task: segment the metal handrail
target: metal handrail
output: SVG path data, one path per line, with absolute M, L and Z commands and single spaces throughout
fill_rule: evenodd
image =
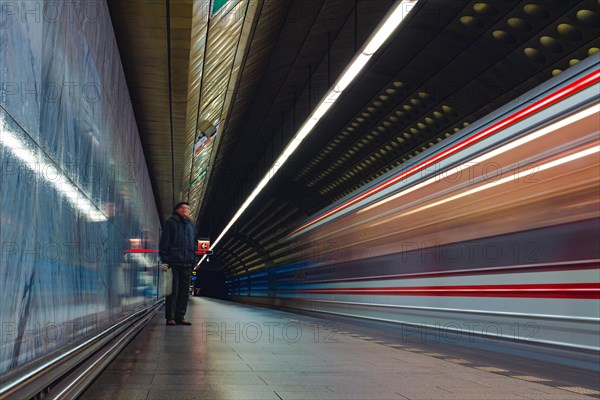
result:
M 42 363 L 14 371 L 0 377 L 0 398 L 5 399 L 13 397 L 18 398 L 30 398 L 43 391 L 55 381 L 74 368 L 128 328 L 163 304 L 164 300 L 160 300 L 145 308 L 138 311 L 100 333 L 73 348 L 66 351 L 61 351 L 59 355 L 54 356 Z
M 93 355 L 80 365 L 76 370 L 69 372 L 68 376 L 57 385 L 50 390 L 49 395 L 52 399 L 69 400 L 78 398 L 94 380 L 129 343 L 137 334 L 154 316 L 159 306 L 156 306 L 120 335 L 114 338 L 112 342 Z

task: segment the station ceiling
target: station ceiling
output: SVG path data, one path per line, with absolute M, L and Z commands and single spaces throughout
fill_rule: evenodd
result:
M 588 56 L 600 57 L 600 4 L 599 0 L 497 1 L 420 0 L 388 42 L 372 58 L 354 84 L 350 86 L 219 244 L 216 267 L 229 275 L 272 266 L 271 253 L 292 229 L 312 214 L 346 196 L 489 113 L 510 101 L 527 101 L 524 94 Z M 231 70 L 233 81 L 228 83 L 220 112 L 222 118 L 208 169 L 208 182 L 197 199 L 197 225 L 201 236 L 216 238 L 278 157 L 297 130 L 395 2 L 387 0 L 255 0 L 246 14 Z M 191 154 L 195 133 L 190 131 L 190 118 L 195 113 L 197 127 L 201 95 L 190 108 L 193 74 L 194 37 L 199 37 L 197 1 L 170 1 L 170 51 L 168 46 L 166 1 L 108 1 L 158 206 L 163 220 L 169 215 L 173 200 L 185 199 L 191 176 L 187 173 L 186 154 Z M 136 12 L 135 24 L 124 16 L 128 9 Z M 171 99 L 169 103 L 169 59 L 171 63 Z M 171 150 L 171 123 L 174 143 Z

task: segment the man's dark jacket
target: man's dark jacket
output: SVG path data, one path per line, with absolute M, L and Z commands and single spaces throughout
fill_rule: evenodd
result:
M 196 253 L 197 245 L 195 227 L 190 221 L 176 214 L 173 215 L 165 222 L 159 245 L 159 255 L 162 262 L 172 266 L 191 267 L 198 261 L 198 257 Z

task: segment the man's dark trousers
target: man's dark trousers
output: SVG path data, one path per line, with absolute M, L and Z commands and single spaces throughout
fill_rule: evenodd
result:
M 166 296 L 165 309 L 165 314 L 166 320 L 174 320 L 178 322 L 182 321 L 186 313 L 188 301 L 188 293 L 191 280 L 191 268 L 189 267 L 171 266 L 173 275 L 172 284 L 173 282 L 173 289 L 170 296 Z

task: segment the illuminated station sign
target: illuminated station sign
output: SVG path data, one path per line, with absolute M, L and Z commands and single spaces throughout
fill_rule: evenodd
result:
M 212 255 L 212 250 L 210 250 L 210 239 L 199 239 L 198 242 L 198 247 L 196 253 L 202 255 Z

